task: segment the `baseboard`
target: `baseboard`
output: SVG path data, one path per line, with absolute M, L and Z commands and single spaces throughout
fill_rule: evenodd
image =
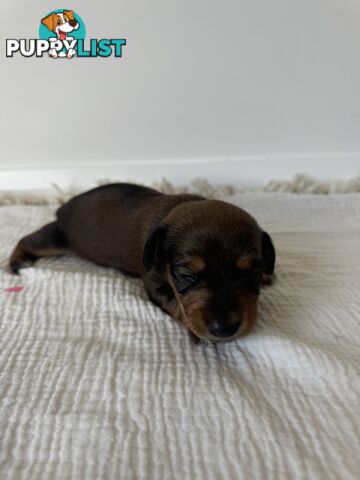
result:
M 166 178 L 176 186 L 188 184 L 192 179 L 199 177 L 205 178 L 213 184 L 230 184 L 236 187 L 248 187 L 262 185 L 274 179 L 289 180 L 295 175 L 300 173 L 309 175 L 323 181 L 344 180 L 360 175 L 360 152 L 348 154 L 293 156 L 252 156 L 235 159 L 223 160 L 216 159 L 212 160 L 157 161 L 134 161 L 92 162 L 86 165 L 80 163 L 64 164 L 55 168 L 44 168 L 40 166 L 30 169 L 24 165 L 20 165 L 15 169 L 3 163 L 0 168 L 0 191 L 25 190 L 48 190 L 55 184 L 62 189 L 76 188 L 85 189 L 94 186 L 98 180 L 121 181 L 131 181 L 145 184 L 149 184 Z

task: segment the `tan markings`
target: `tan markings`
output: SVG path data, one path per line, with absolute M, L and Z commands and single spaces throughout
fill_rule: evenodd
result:
M 274 279 L 274 275 L 264 274 L 263 273 L 262 280 L 262 284 L 263 286 L 267 286 L 272 285 Z
M 236 266 L 240 269 L 248 269 L 252 266 L 253 260 L 254 260 L 252 256 L 248 254 L 243 254 L 238 258 L 236 262 Z
M 45 25 L 50 31 L 55 31 L 55 29 L 57 25 L 57 19 L 60 18 L 57 14 L 53 13 L 46 17 L 41 20 L 41 23 Z
M 69 251 L 68 249 L 64 248 L 48 247 L 50 248 L 38 249 L 34 250 L 34 254 L 42 257 L 49 256 L 54 256 L 61 255 Z
M 28 253 L 27 249 L 22 245 L 21 241 L 20 241 L 15 248 L 12 253 L 10 258 L 10 262 L 14 261 L 15 260 L 20 260 L 25 259 Z
M 257 317 L 257 301 L 258 297 L 255 295 L 246 295 L 241 298 L 240 302 L 243 312 L 242 323 L 237 336 L 244 336 L 248 334 L 252 329 L 255 324 Z
M 188 318 L 186 314 L 184 306 L 181 300 L 180 296 L 175 287 L 173 281 L 170 271 L 170 268 L 168 263 L 167 266 L 167 278 L 170 285 L 173 291 L 176 300 L 180 311 L 183 317 L 183 322 L 184 322 L 187 327 L 188 325 Z
M 201 271 L 205 268 L 205 261 L 202 257 L 198 255 L 193 255 L 187 263 L 187 267 L 193 271 L 193 272 L 197 273 Z
M 184 305 L 183 300 L 185 301 L 189 295 L 182 297 L 176 289 L 174 285 L 173 279 L 170 270 L 169 265 L 167 265 L 167 279 L 174 293 L 178 308 L 175 309 L 174 315 L 176 320 L 181 321 L 185 326 L 189 330 L 198 337 L 202 338 L 207 334 L 204 330 L 204 326 L 203 317 L 200 310 L 192 312 L 189 316 Z
M 24 245 L 21 240 L 18 245 L 19 248 L 24 252 L 26 252 L 38 257 L 47 256 L 55 256 L 60 255 L 69 251 L 68 249 L 63 247 L 63 248 L 53 246 L 45 247 L 41 248 L 33 247 L 30 245 Z
M 64 10 L 64 17 L 66 14 L 66 18 L 67 16 L 69 20 L 72 20 L 76 19 L 74 17 L 74 12 L 72 11 Z
M 63 254 L 69 252 L 69 250 L 65 248 L 60 248 L 52 247 L 40 249 L 33 248 L 33 249 L 26 246 L 20 241 L 15 248 L 11 255 L 10 259 L 10 263 L 16 261 L 20 262 L 33 261 L 40 257 L 51 256 L 55 256 Z
M 207 309 L 206 305 L 208 294 L 205 289 L 202 290 L 190 291 L 183 295 L 179 294 L 176 289 L 170 271 L 169 264 L 167 267 L 167 279 L 173 291 L 177 305 L 172 314 L 175 319 L 180 322 L 198 338 L 207 339 L 218 342 L 227 342 L 246 335 L 252 330 L 257 318 L 257 295 L 247 294 L 249 295 L 242 295 L 239 301 L 239 308 L 237 312 L 233 312 L 229 317 L 230 323 L 236 322 L 241 317 L 241 325 L 238 331 L 231 337 L 220 339 L 210 336 L 206 324 L 206 315 Z
M 183 304 L 187 313 L 187 317 L 191 319 L 191 324 L 193 333 L 197 336 L 201 338 L 206 338 L 208 335 L 208 331 L 205 318 L 207 310 L 206 306 L 208 298 L 208 293 L 206 289 L 197 289 L 194 291 L 188 291 L 182 298 Z

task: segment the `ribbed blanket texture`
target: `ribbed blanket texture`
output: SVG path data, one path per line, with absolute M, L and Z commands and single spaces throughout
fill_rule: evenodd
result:
M 360 194 L 326 196 L 256 193 L 232 196 L 226 199 L 248 210 L 271 235 L 277 250 L 276 283 L 261 292 L 258 324 L 251 336 L 229 344 L 193 346 L 183 329 L 149 301 L 140 280 L 127 278 L 115 270 L 99 267 L 74 257 L 43 259 L 17 277 L 7 272 L 7 258 L 20 237 L 52 220 L 55 209 L 49 206 L 10 205 L 0 207 L 0 476 L 1 480 L 130 479 L 178 480 L 299 479 L 360 479 Z M 5 291 L 14 286 L 23 286 L 23 291 Z

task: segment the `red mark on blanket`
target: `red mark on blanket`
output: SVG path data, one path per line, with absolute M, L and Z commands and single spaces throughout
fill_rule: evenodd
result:
M 23 286 L 15 286 L 6 288 L 5 289 L 4 291 L 8 292 L 12 292 L 17 293 L 21 292 L 24 288 Z

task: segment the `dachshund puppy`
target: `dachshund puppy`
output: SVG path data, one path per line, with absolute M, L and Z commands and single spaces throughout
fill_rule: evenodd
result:
M 270 236 L 261 229 L 253 217 L 239 207 L 217 200 L 210 200 L 192 194 L 165 195 L 153 189 L 136 185 L 119 183 L 100 187 L 75 197 L 57 210 L 57 220 L 20 240 L 10 257 L 10 268 L 15 273 L 29 262 L 33 262 L 40 257 L 58 255 L 70 252 L 101 265 L 115 268 L 128 275 L 142 278 L 150 299 L 176 320 L 183 324 L 194 340 L 226 341 L 233 340 L 248 333 L 256 322 L 258 297 L 262 283 L 268 283 L 274 271 L 275 253 Z

